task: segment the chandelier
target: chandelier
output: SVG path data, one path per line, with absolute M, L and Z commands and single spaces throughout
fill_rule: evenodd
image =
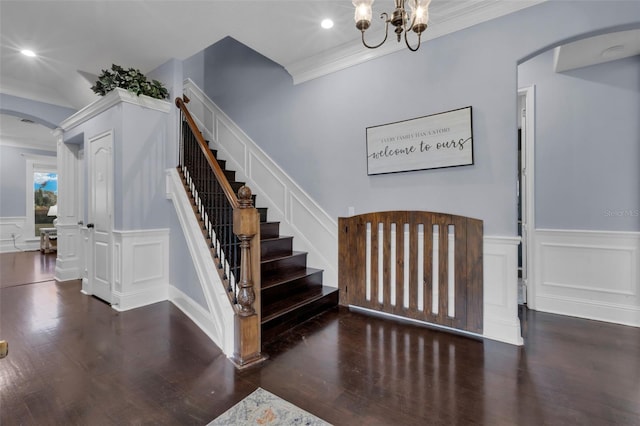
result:
M 412 51 L 417 51 L 420 46 L 422 32 L 426 29 L 429 16 L 428 8 L 431 0 L 394 0 L 395 4 L 395 9 L 391 16 L 384 11 L 379 17 L 385 21 L 385 37 L 378 45 L 369 45 L 365 40 L 364 34 L 371 24 L 373 0 L 353 0 L 352 2 L 355 8 L 355 14 L 354 18 L 357 29 L 361 31 L 362 35 L 362 42 L 367 48 L 374 49 L 379 47 L 387 41 L 389 26 L 390 22 L 395 28 L 395 32 L 397 36 L 397 41 L 400 42 L 403 34 L 406 45 Z M 418 42 L 415 48 L 410 45 L 407 34 L 411 31 L 415 32 L 417 35 Z M 410 8 L 410 14 L 405 8 L 407 2 Z

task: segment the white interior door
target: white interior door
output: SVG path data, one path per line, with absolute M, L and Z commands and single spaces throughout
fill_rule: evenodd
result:
M 94 295 L 108 302 L 112 301 L 112 243 L 111 239 L 112 231 L 112 210 L 113 206 L 112 199 L 112 155 L 113 135 L 111 131 L 90 140 L 89 177 L 89 186 L 88 190 L 89 196 L 88 227 L 92 235 L 89 252 L 92 260 L 88 262 L 90 268 L 88 272 L 89 286 Z

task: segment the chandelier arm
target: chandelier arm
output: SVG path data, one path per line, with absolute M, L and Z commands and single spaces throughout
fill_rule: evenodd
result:
M 371 46 L 367 44 L 364 38 L 365 29 L 361 30 L 362 36 L 362 42 L 364 46 L 370 49 L 374 49 L 379 47 L 386 42 L 388 35 L 389 20 L 387 12 L 383 12 L 380 16 L 381 19 L 385 19 L 385 36 L 383 40 L 378 44 L 374 46 Z
M 404 36 L 406 45 L 412 52 L 416 52 L 420 47 L 421 41 L 421 33 L 417 34 L 418 36 L 418 43 L 416 47 L 414 48 L 412 48 L 408 40 L 407 33 L 406 30 Z

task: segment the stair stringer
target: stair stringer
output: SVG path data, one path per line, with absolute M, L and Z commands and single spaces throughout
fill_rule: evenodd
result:
M 190 100 L 188 108 L 205 139 L 209 140 L 211 147 L 218 150 L 218 157 L 227 160 L 227 168 L 236 171 L 236 180 L 245 182 L 258 197 L 257 201 L 258 207 L 267 207 L 269 211 L 269 221 L 280 221 L 280 234 L 294 236 L 294 250 L 307 252 L 310 266 L 324 270 L 324 281 L 331 287 L 337 287 L 338 245 L 338 226 L 336 221 L 327 213 L 238 126 L 190 79 L 184 81 L 184 92 Z
M 178 290 L 170 291 L 169 300 L 194 321 L 223 352 L 228 357 L 232 357 L 234 352 L 235 332 L 234 310 L 231 304 L 224 285 L 220 277 L 197 219 L 193 212 L 191 202 L 180 177 L 176 169 L 172 168 L 166 170 L 166 197 L 172 201 L 192 259 L 207 305 L 207 309 L 205 309 Z

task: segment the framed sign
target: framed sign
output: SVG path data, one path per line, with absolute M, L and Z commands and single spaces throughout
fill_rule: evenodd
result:
M 470 105 L 464 108 L 399 122 L 370 127 L 366 128 L 367 148 L 367 174 L 371 175 L 450 167 L 469 165 L 474 164 L 473 155 L 472 122 L 472 109 Z

